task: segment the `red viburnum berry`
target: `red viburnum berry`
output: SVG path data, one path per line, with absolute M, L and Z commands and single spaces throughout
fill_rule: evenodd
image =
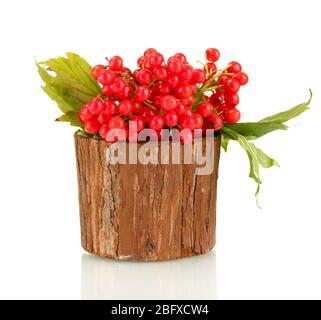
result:
M 141 86 L 136 89 L 135 96 L 134 96 L 136 101 L 139 102 L 143 102 L 147 100 L 148 100 L 151 95 L 151 89 L 149 87 L 142 85 L 144 86 Z
M 182 64 L 181 60 L 180 60 L 176 58 L 172 58 L 172 59 L 168 61 L 167 66 L 167 71 L 173 74 L 177 74 L 176 75 L 181 73 L 183 66 L 183 62 Z
M 144 130 L 145 124 L 145 118 L 139 115 L 136 115 L 132 117 L 131 116 L 130 121 L 132 121 L 136 123 L 137 131 L 138 132 L 140 132 L 143 128 Z
M 237 62 L 233 61 L 229 63 L 229 66 L 227 70 L 229 73 L 233 73 L 236 74 L 242 71 L 242 65 Z
M 117 56 L 113 56 L 109 61 L 109 66 L 110 70 L 115 71 L 120 71 L 123 67 L 123 61 L 121 57 Z
M 205 118 L 211 115 L 213 111 L 213 105 L 209 102 L 202 102 L 204 103 L 200 103 L 197 107 L 197 110 L 200 115 L 204 118 Z
M 168 74 L 166 68 L 163 66 L 159 66 L 155 67 L 154 71 L 154 75 L 157 80 L 163 81 L 167 79 Z
M 177 105 L 177 102 L 175 97 L 171 95 L 167 95 L 162 97 L 161 98 L 158 105 L 160 108 L 166 111 L 169 111 L 175 109 Z
M 98 120 L 94 117 L 85 122 L 84 127 L 85 131 L 91 134 L 94 134 L 98 132 L 100 127 L 100 122 L 99 124 Z
M 100 74 L 105 70 L 106 70 L 106 67 L 102 65 L 98 65 L 94 66 L 91 70 L 91 76 L 95 79 L 97 80 Z
M 111 85 L 114 81 L 116 77 L 115 73 L 113 71 L 104 69 L 106 70 L 101 71 L 97 78 L 97 81 L 103 85 Z
M 179 118 L 175 110 L 171 110 L 173 111 L 168 111 L 163 117 L 165 125 L 169 127 L 175 127 L 177 125 Z
M 205 123 L 205 128 L 208 129 L 220 130 L 222 128 L 223 124 L 223 120 L 221 116 L 216 114 L 213 114 L 206 118 Z
M 175 93 L 177 97 L 182 99 L 187 98 L 193 94 L 193 92 L 191 88 L 188 84 L 182 83 L 183 84 L 179 84 L 175 89 Z
M 132 111 L 133 107 L 131 100 L 125 99 L 123 100 L 121 100 L 117 107 L 117 110 L 120 115 L 125 116 L 129 115 Z
M 164 120 L 162 116 L 158 114 L 157 114 L 153 116 L 152 116 L 149 121 L 149 127 L 154 130 L 157 131 L 161 130 L 164 126 Z
M 225 81 L 223 87 L 225 92 L 228 93 L 233 93 L 237 92 L 240 88 L 240 84 L 239 83 L 236 79 L 232 79 L 232 78 Z
M 93 117 L 92 113 L 89 111 L 88 106 L 89 105 L 85 105 L 85 107 L 84 105 L 80 111 L 78 116 L 81 122 L 84 123 Z
M 89 102 L 88 107 L 89 112 L 93 115 L 96 115 L 100 113 L 104 108 L 104 103 L 101 98 L 94 98 Z
M 182 117 L 181 115 L 179 122 L 182 128 L 185 129 L 185 128 L 193 130 L 195 126 L 194 119 L 193 120 L 193 115 L 188 115 L 185 113 Z
M 220 53 L 217 49 L 213 48 L 210 48 L 206 50 L 206 56 L 207 60 L 211 61 L 212 62 L 216 62 L 220 57 Z
M 163 55 L 157 52 L 155 52 L 150 55 L 149 54 L 148 61 L 150 65 L 150 66 L 154 67 L 159 66 L 164 62 L 164 58 Z
M 247 74 L 243 72 L 240 72 L 236 74 L 235 78 L 240 84 L 241 85 L 246 85 L 248 82 L 248 76 Z
M 108 125 L 110 129 L 123 129 L 125 126 L 125 122 L 123 118 L 117 115 L 116 115 L 112 117 L 111 117 L 109 121 L 108 120 Z
M 206 80 L 206 75 L 204 71 L 200 69 L 194 69 L 193 73 L 192 82 L 195 83 L 199 84 L 205 82 Z
M 137 74 L 136 78 L 137 82 L 143 85 L 146 85 L 152 82 L 153 78 L 153 75 L 151 71 L 147 69 L 141 69 Z
M 237 123 L 240 119 L 241 115 L 239 110 L 235 108 L 233 108 L 228 110 L 227 110 L 223 112 L 223 114 L 224 120 L 228 123 L 232 123 L 230 124 Z

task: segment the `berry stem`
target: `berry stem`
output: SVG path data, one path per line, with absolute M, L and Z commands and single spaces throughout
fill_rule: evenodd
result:
M 144 104 L 151 108 L 155 110 L 159 110 L 149 101 L 146 101 L 142 103 Z

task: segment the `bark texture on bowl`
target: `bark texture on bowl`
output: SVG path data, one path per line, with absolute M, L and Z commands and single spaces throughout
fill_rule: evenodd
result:
M 144 261 L 172 259 L 206 253 L 214 247 L 215 243 L 216 211 L 216 196 L 220 147 L 220 135 L 215 136 L 214 151 L 214 172 L 208 175 L 195 175 L 197 164 L 123 164 L 109 165 L 106 160 L 106 150 L 110 144 L 104 141 L 75 135 L 79 192 L 79 199 L 81 230 L 81 242 L 84 249 L 89 252 L 101 256 L 122 260 L 140 260 Z

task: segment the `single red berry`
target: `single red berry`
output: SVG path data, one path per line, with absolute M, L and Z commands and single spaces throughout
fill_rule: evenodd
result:
M 242 67 L 240 63 L 233 61 L 229 63 L 229 66 L 227 70 L 229 73 L 233 73 L 236 74 L 242 71 Z
M 124 99 L 123 101 L 122 99 L 117 107 L 118 113 L 121 115 L 126 116 L 130 114 L 132 112 L 133 106 L 131 101 L 127 99 Z
M 92 118 L 86 121 L 86 124 L 85 122 L 84 127 L 85 131 L 91 134 L 94 134 L 98 132 L 100 127 L 100 123 L 98 121 L 95 117 Z
M 248 76 L 247 74 L 243 72 L 238 72 L 240 73 L 236 74 L 235 78 L 240 84 L 241 85 L 246 85 L 248 82 Z
M 216 107 L 220 106 L 224 103 L 223 94 L 221 91 L 216 91 L 215 93 L 210 96 L 209 101 L 214 107 Z
M 94 66 L 91 70 L 91 76 L 95 79 L 97 80 L 99 76 L 101 73 L 102 72 L 107 69 L 106 68 L 106 67 L 102 65 L 98 65 Z
M 109 128 L 107 124 L 103 124 L 100 128 L 99 131 L 99 135 L 104 139 L 106 139 L 107 132 L 109 131 Z
M 107 124 L 111 117 L 111 115 L 107 115 L 107 114 L 103 112 L 99 114 L 97 118 L 98 122 L 102 125 L 103 124 Z
M 186 110 L 187 110 L 184 104 L 180 102 L 180 104 L 179 102 L 174 110 L 177 114 L 179 117 L 183 115 L 184 113 L 185 115 Z
M 103 86 L 102 91 L 102 92 L 105 97 L 109 97 L 113 95 L 114 95 L 114 93 L 110 85 L 105 85 L 107 86 Z
M 103 85 L 111 85 L 114 81 L 116 77 L 115 73 L 109 70 L 104 69 L 106 70 L 101 71 L 97 79 L 97 81 Z
M 130 121 L 134 122 L 136 123 L 137 131 L 138 132 L 139 132 L 143 129 L 145 128 L 145 121 L 144 117 L 143 117 L 139 115 L 134 115 L 136 116 L 131 117 Z
M 148 61 L 149 63 L 152 67 L 159 66 L 164 62 L 164 58 L 163 55 L 157 52 L 156 52 L 154 53 L 153 53 L 149 56 Z
M 142 105 L 140 102 L 132 101 L 133 105 L 132 113 L 135 114 L 136 114 L 140 112 L 143 106 Z
M 222 128 L 223 124 L 223 120 L 221 116 L 216 114 L 213 114 L 206 118 L 205 124 L 205 128 L 208 129 L 220 130 Z
M 154 90 L 156 94 L 161 95 L 166 95 L 170 93 L 171 89 L 169 85 L 167 83 L 163 82 L 157 82 L 154 87 Z
M 97 114 L 101 113 L 104 108 L 104 102 L 100 99 L 102 98 L 95 98 L 91 100 L 88 105 L 89 112 L 93 115 L 97 115 Z
M 131 75 L 132 77 L 132 73 L 130 69 L 126 67 L 123 67 L 120 72 L 123 74 L 124 74 L 130 77 Z
M 153 48 L 149 48 L 147 49 L 146 49 L 144 53 L 144 57 L 148 58 L 150 55 L 157 52 L 157 50 Z
M 190 65 L 186 64 L 184 64 L 182 68 L 182 70 L 180 74 L 179 73 L 179 77 L 180 81 L 187 81 L 187 82 L 191 80 L 193 76 L 193 69 Z
M 171 95 L 165 95 L 167 96 L 162 96 L 162 97 L 159 102 L 158 105 L 160 108 L 166 111 L 169 111 L 175 109 L 177 105 L 177 102 L 175 97 Z
M 163 66 L 156 66 L 154 70 L 154 74 L 156 79 L 159 80 L 163 81 L 167 79 L 168 74 L 166 68 Z
M 167 82 L 170 87 L 174 87 L 178 85 L 179 81 L 179 77 L 176 75 L 172 74 L 168 76 Z
M 180 117 L 180 121 L 179 121 L 182 128 L 184 129 L 186 128 L 192 130 L 194 129 L 195 125 L 194 121 L 193 116 L 185 114 L 184 115 Z
M 154 130 L 158 131 L 162 129 L 164 126 L 164 120 L 162 116 L 158 114 L 151 117 L 151 119 L 149 121 L 149 127 Z
M 200 69 L 194 69 L 193 73 L 192 82 L 195 83 L 199 84 L 200 83 L 204 83 L 206 80 L 206 75 L 204 71 Z
M 129 98 L 132 91 L 132 90 L 131 86 L 127 83 L 126 83 L 123 89 L 117 94 L 120 99 L 125 99 Z
M 216 64 L 212 62 L 207 62 L 209 63 L 206 63 L 204 67 L 204 71 L 209 72 L 212 74 L 215 74 L 217 72 L 217 68 Z
M 193 94 L 193 92 L 191 88 L 188 84 L 182 83 L 183 84 L 179 84 L 175 89 L 175 93 L 178 98 L 182 99 L 187 98 Z
M 146 121 L 147 123 L 155 114 L 156 116 L 156 111 L 148 107 L 143 107 L 139 114 L 139 115 L 143 117 Z
M 212 62 L 216 62 L 220 57 L 220 53 L 217 49 L 213 48 L 208 48 L 206 51 L 206 59 Z
M 204 103 L 200 103 L 197 107 L 197 112 L 204 118 L 205 118 L 211 115 L 213 111 L 213 107 L 211 103 L 209 102 L 202 102 Z
M 92 118 L 93 116 L 90 112 L 88 108 L 88 105 L 84 105 L 80 111 L 78 116 L 81 122 L 84 123 L 88 120 Z
M 136 79 L 138 83 L 142 84 L 142 85 L 151 83 L 153 79 L 153 76 L 151 71 L 147 69 L 141 69 L 137 74 Z
M 169 60 L 167 64 L 167 71 L 173 74 L 180 74 L 182 70 L 183 66 L 183 64 L 180 59 L 175 58 L 173 58 Z
M 112 117 L 111 118 L 108 122 L 108 125 L 110 129 L 123 129 L 125 126 L 125 122 L 123 118 L 117 115 L 116 115 Z
M 224 95 L 224 99 L 226 104 L 229 105 L 235 106 L 238 105 L 239 101 L 240 101 L 239 97 L 237 93 L 233 93 L 233 94 Z
M 137 62 L 137 66 L 140 68 L 144 68 L 143 67 L 145 61 L 145 57 L 144 56 L 140 56 L 142 57 L 138 58 Z
M 117 56 L 113 56 L 109 61 L 109 66 L 110 70 L 115 71 L 120 71 L 123 67 L 123 61 L 121 57 Z
M 168 111 L 163 117 L 165 125 L 169 127 L 173 127 L 177 125 L 179 119 L 177 113 L 174 111 Z
M 226 80 L 223 87 L 225 92 L 229 94 L 229 93 L 233 93 L 237 92 L 240 88 L 240 85 L 238 81 L 234 79 L 231 78 L 231 79 Z
M 194 113 L 193 115 L 194 127 L 196 129 L 201 129 L 203 126 L 203 119 L 202 115 L 198 113 Z
M 117 106 L 114 101 L 113 101 L 110 100 L 105 102 L 105 106 L 103 110 L 103 114 L 104 113 L 107 115 L 114 115 L 116 113 L 117 107 Z
M 116 78 L 113 83 L 110 87 L 113 92 L 117 95 L 122 92 L 125 87 L 127 84 L 127 83 L 124 79 L 120 78 Z
M 147 100 L 148 100 L 151 95 L 151 89 L 148 87 L 144 85 L 142 86 L 141 86 L 136 89 L 135 96 L 134 96 L 136 101 L 139 102 L 143 102 Z
M 176 58 L 179 59 L 184 65 L 187 61 L 186 56 L 182 53 L 177 53 L 172 57 L 174 58 Z
M 186 106 L 192 106 L 194 103 L 195 99 L 193 95 L 190 96 L 186 98 L 180 99 L 182 103 Z
M 227 123 L 232 123 L 230 124 L 236 123 L 240 120 L 241 114 L 239 110 L 235 108 L 234 108 L 224 111 L 223 115 L 224 119 Z

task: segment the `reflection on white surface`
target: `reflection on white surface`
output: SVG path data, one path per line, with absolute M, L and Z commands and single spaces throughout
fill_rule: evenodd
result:
M 116 261 L 87 254 L 83 254 L 81 258 L 81 299 L 217 299 L 216 272 L 216 255 L 214 251 L 204 255 L 175 260 L 158 262 L 132 262 Z

